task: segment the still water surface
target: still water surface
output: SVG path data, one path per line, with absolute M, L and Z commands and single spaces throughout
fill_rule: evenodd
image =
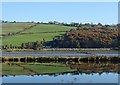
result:
M 33 52 L 23 52 L 25 51 L 19 52 L 4 52 L 3 50 L 2 55 L 3 56 L 102 56 L 100 55 L 107 56 L 118 56 L 118 51 L 114 50 L 109 50 L 111 51 L 107 50 L 109 51 L 103 51 L 99 50 L 101 51 L 98 50 L 96 51 L 47 51 Z
M 118 83 L 118 73 L 108 72 L 110 73 L 103 72 L 102 74 L 96 73 L 84 74 L 86 73 L 81 73 L 74 75 L 70 73 L 68 73 L 63 75 L 61 74 L 55 75 L 49 76 L 51 75 L 32 75 L 34 76 L 28 75 L 23 75 L 9 76 L 11 75 L 3 76 L 2 78 L 2 82 L 5 83 Z M 111 50 L 113 51 L 49 51 L 33 52 L 4 52 L 3 51 L 2 56 L 11 56 L 9 57 L 16 56 L 94 56 L 98 55 L 97 56 L 101 55 L 108 56 L 118 56 L 118 51 Z
M 15 76 L 16 77 L 12 76 L 9 76 L 5 77 L 5 76 L 1 79 L 3 79 L 3 83 L 118 83 L 118 74 L 116 73 L 104 73 L 100 75 L 98 73 L 90 74 L 89 75 L 84 73 L 83 74 L 73 75 L 69 73 L 68 74 L 53 76 L 45 75 L 41 75 L 37 76 L 39 75 L 29 76 L 25 75 Z

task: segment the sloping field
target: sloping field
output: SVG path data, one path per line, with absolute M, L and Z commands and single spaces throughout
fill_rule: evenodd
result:
M 18 23 L 2 23 L 2 34 L 5 34 L 13 32 L 17 32 L 23 30 L 23 29 L 28 27 L 34 24 L 35 23 L 27 23 L 22 22 Z
M 22 42 L 23 43 L 28 42 L 38 41 L 42 41 L 43 39 L 43 38 L 47 41 L 52 40 L 53 37 L 59 35 L 59 33 L 49 33 L 45 34 L 47 33 L 43 33 L 41 34 L 29 34 L 17 35 L 9 37 L 3 38 L 3 42 L 2 40 L 3 45 L 7 45 L 11 44 L 15 46 L 20 46 Z
M 45 24 L 40 24 L 36 26 L 29 30 L 22 32 L 23 33 L 35 33 L 42 32 L 40 33 L 49 32 L 56 32 L 67 31 L 74 28 L 74 27 L 67 26 L 59 25 Z
M 55 36 L 61 35 L 59 34 L 64 34 L 65 32 L 71 30 L 69 29 L 74 29 L 75 27 L 66 26 L 60 25 L 44 24 L 37 24 L 36 26 L 32 27 L 29 29 L 23 31 L 18 34 L 10 36 L 7 36 L 3 37 L 2 42 L 3 45 L 8 45 L 12 44 L 14 46 L 19 46 L 22 44 L 20 43 L 31 42 L 36 41 L 40 41 L 44 39 L 46 40 L 44 41 L 48 41 L 52 40 Z M 24 29 L 25 28 L 29 27 L 30 26 L 35 24 L 31 23 L 4 23 L 3 26 L 2 30 L 3 32 L 4 33 L 17 32 Z

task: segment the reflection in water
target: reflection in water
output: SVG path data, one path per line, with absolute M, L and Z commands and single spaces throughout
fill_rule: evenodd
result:
M 40 62 L 16 62 L 10 61 L 12 62 L 7 61 L 3 63 L 2 62 L 3 68 L 3 76 L 2 74 L 3 83 L 117 83 L 118 81 L 118 75 L 120 72 L 120 67 L 119 69 L 120 63 L 116 62 L 112 62 L 108 61 L 104 62 L 75 62 L 71 61 L 63 62 Z
M 77 63 L 73 62 L 59 63 L 22 63 L 10 62 L 6 62 L 4 63 L 3 64 L 3 74 L 2 76 L 12 75 L 15 76 L 14 74 L 16 74 L 17 76 L 17 72 L 19 76 L 20 75 L 46 75 L 53 76 L 53 75 L 55 76 L 60 75 L 64 75 L 70 73 L 72 75 L 76 75 L 84 73 L 86 74 L 99 73 L 100 76 L 103 73 L 120 73 L 120 67 L 119 69 L 120 63 L 108 63 L 110 62 L 106 63 L 87 63 L 81 62 Z M 19 70 L 24 69 L 24 71 L 18 72 L 17 71 L 17 70 L 13 69 L 15 68 L 19 69 Z M 46 70 L 50 70 L 51 71 L 46 71 Z M 11 70 L 12 72 L 12 73 L 10 72 Z M 57 70 L 58 69 L 60 70 Z M 45 71 L 47 72 L 44 72 Z
M 106 62 L 115 63 L 119 63 L 120 61 L 120 56 L 114 56 L 110 57 L 106 56 L 93 56 L 85 57 L 81 56 L 77 57 L 64 56 L 60 57 L 53 56 L 53 57 L 46 56 L 42 57 L 42 56 L 35 57 L 31 56 L 28 56 L 24 57 L 26 56 L 22 57 L 17 56 L 15 57 L 7 57 L 3 56 L 5 57 L 0 58 L 1 61 L 2 59 L 2 62 L 21 62 L 28 63 L 35 62 L 42 63 L 46 63 L 55 62 L 53 63 L 60 62 L 81 62 L 90 63 L 88 62 L 97 63 L 108 63 Z
M 78 73 L 87 73 L 85 74 L 97 73 L 101 74 L 105 72 L 108 73 L 112 72 L 116 73 L 120 73 L 120 67 L 119 69 L 120 63 L 111 63 L 107 62 L 109 63 L 80 63 L 76 64 L 75 62 L 75 64 L 71 64 L 69 65 L 71 69 L 78 69 L 76 70 L 80 72 Z

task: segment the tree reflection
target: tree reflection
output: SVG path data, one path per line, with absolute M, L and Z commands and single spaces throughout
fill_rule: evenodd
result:
M 113 63 L 109 62 L 103 63 L 92 63 L 88 62 L 90 63 L 80 62 L 73 62 L 67 63 L 69 62 L 63 62 L 65 63 L 60 63 L 63 64 L 67 67 L 69 67 L 72 71 L 61 72 L 57 73 L 50 73 L 52 72 L 48 73 L 43 73 L 39 72 L 35 69 L 33 69 L 33 70 L 29 68 L 29 69 L 27 67 L 23 67 L 24 69 L 28 69 L 28 70 L 34 73 L 35 74 L 27 74 L 25 75 L 30 75 L 34 77 L 34 75 L 40 76 L 45 75 L 53 76 L 55 77 L 59 75 L 65 75 L 69 74 L 74 75 L 85 74 L 90 75 L 95 73 L 99 73 L 97 74 L 102 75 L 104 73 L 120 73 L 120 67 L 119 69 L 120 63 Z M 22 67 L 23 64 L 27 64 L 28 63 L 23 63 L 9 62 L 5 62 L 6 64 L 10 66 L 10 68 L 13 66 L 17 65 Z M 31 67 L 33 65 L 35 66 L 40 64 L 42 63 L 36 63 L 38 64 L 34 63 L 31 63 Z M 11 74 L 6 74 L 8 75 L 2 75 L 2 77 L 6 76 L 6 77 Z M 49 66 L 49 63 L 46 63 L 46 66 Z M 17 74 L 15 75 L 11 75 L 15 77 Z M 52 69 L 55 70 L 57 69 Z M 56 64 L 58 64 L 57 62 Z M 8 69 L 9 71 L 9 68 Z M 22 72 L 21 73 L 22 75 Z

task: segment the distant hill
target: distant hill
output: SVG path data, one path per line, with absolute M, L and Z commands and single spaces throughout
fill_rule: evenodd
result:
M 8 45 L 12 44 L 14 46 L 19 46 L 23 43 L 28 42 L 40 41 L 44 39 L 46 40 L 44 41 L 49 41 L 53 39 L 54 37 L 65 33 L 65 32 L 70 30 L 71 29 L 75 29 L 76 27 L 67 26 L 54 24 L 37 23 L 27 22 L 16 22 L 14 23 L 2 23 L 2 34 L 1 34 L 3 38 L 2 40 L 2 44 L 4 45 Z
M 44 47 L 61 48 L 114 48 L 118 47 L 118 45 L 120 37 L 118 34 L 118 26 L 116 25 L 103 25 L 100 23 L 96 24 L 92 24 L 86 23 L 87 24 L 75 23 L 70 23 L 70 24 L 55 22 L 56 21 L 52 22 L 45 23 L 39 22 L 6 22 L 2 23 L 2 35 L 1 33 L 2 39 L 2 46 L 6 48 L 13 48 L 36 49 L 40 49 Z

